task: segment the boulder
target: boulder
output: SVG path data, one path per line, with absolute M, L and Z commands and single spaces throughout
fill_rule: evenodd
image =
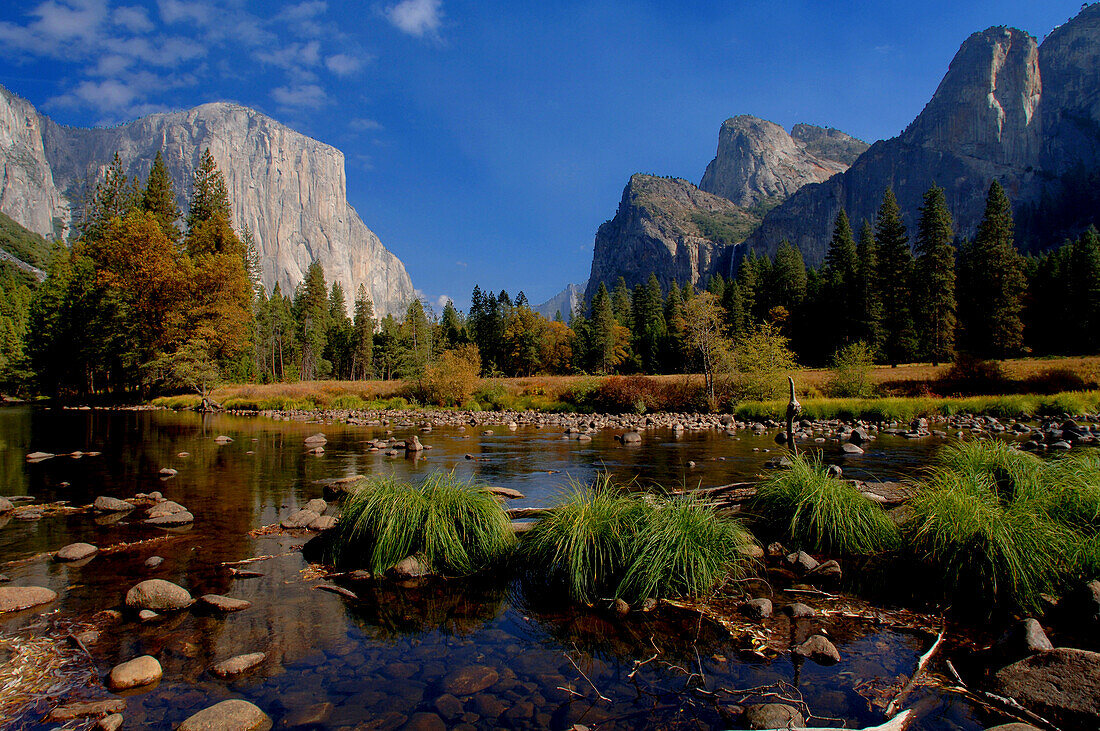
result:
M 1040 623 L 1035 618 L 1027 618 L 1013 625 L 996 643 L 995 648 L 1000 655 L 1015 660 L 1037 653 L 1053 649 L 1053 646 Z
M 321 515 L 309 524 L 307 528 L 312 531 L 324 531 L 329 530 L 335 527 L 337 523 L 337 518 L 334 516 L 329 516 Z
M 1000 669 L 994 676 L 994 689 L 996 693 L 1014 699 L 1033 712 L 1058 724 L 1075 728 L 1094 728 L 1100 713 L 1100 653 L 1070 648 L 1058 648 L 1036 654 Z
M 314 498 L 307 502 L 303 509 L 312 511 L 321 516 L 328 508 L 328 504 L 323 498 Z
M 848 434 L 848 442 L 857 446 L 860 446 L 870 441 L 870 435 L 864 428 L 855 428 Z
M 499 673 L 493 668 L 483 665 L 471 665 L 451 672 L 443 679 L 442 686 L 444 692 L 456 696 L 469 696 L 482 692 L 499 681 Z
M 173 477 L 178 474 L 178 470 L 168 467 L 159 469 L 159 474 L 165 477 Z
M 281 527 L 288 529 L 297 529 L 308 528 L 309 525 L 320 517 L 319 514 L 311 510 L 296 510 L 290 514 L 281 521 Z
M 163 557 L 157 556 L 151 556 L 144 561 L 144 566 L 148 569 L 155 569 L 159 567 L 164 561 Z
M 14 506 L 11 501 L 4 497 L 0 497 L 0 514 L 8 512 L 12 510 Z
M 786 558 L 786 563 L 802 575 L 813 571 L 819 566 L 819 562 L 808 554 L 801 550 L 790 554 Z
M 766 598 L 757 598 L 745 602 L 740 605 L 740 609 L 741 613 L 753 619 L 764 619 L 770 617 L 773 612 L 773 605 L 770 599 Z
M 45 587 L 31 586 L 2 586 L 0 590 L 0 614 L 18 611 L 51 602 L 57 599 L 57 593 Z
M 210 672 L 215 676 L 222 679 L 236 676 L 255 668 L 266 660 L 266 654 L 262 652 L 256 652 L 256 653 L 244 654 L 236 656 L 220 662 L 214 665 L 210 668 Z
M 827 579 L 830 580 L 841 580 L 843 572 L 839 564 L 836 560 L 828 560 L 811 569 L 806 575 L 808 579 L 815 580 Z
M 128 608 L 141 610 L 164 611 L 182 610 L 192 605 L 193 599 L 187 590 L 171 582 L 160 579 L 148 579 L 137 584 L 128 591 L 125 601 Z
M 194 515 L 187 510 L 144 520 L 143 522 L 148 525 L 164 527 L 170 527 L 188 525 L 194 522 Z
M 389 572 L 393 577 L 401 579 L 408 579 L 417 578 L 423 576 L 425 572 L 417 559 L 413 556 L 409 556 L 399 562 L 389 569 Z
M 804 719 L 797 709 L 789 705 L 776 703 L 750 704 L 744 708 L 744 721 L 749 729 L 780 729 L 804 726 Z
M 62 562 L 80 561 L 92 557 L 98 552 L 98 548 L 92 544 L 84 543 L 74 543 L 65 546 L 57 551 L 54 556 L 55 561 Z
M 621 440 L 623 444 L 640 444 L 642 440 L 641 434 L 634 431 L 623 433 Z
M 95 731 L 117 731 L 122 725 L 124 721 L 124 716 L 119 713 L 114 713 L 100 718 L 95 727 Z
M 46 716 L 46 721 L 53 723 L 63 723 L 77 718 L 94 717 L 100 717 L 119 713 L 125 709 L 127 705 L 125 699 L 116 698 L 94 701 L 82 701 L 67 703 L 66 705 L 55 708 Z
M 230 699 L 211 706 L 187 718 L 177 727 L 177 731 L 267 731 L 272 728 L 272 719 L 259 708 L 250 702 L 240 699 Z
M 133 510 L 135 506 L 129 502 L 106 496 L 98 496 L 93 503 L 93 509 L 99 512 L 105 512 L 109 513 L 124 512 Z
M 864 454 L 864 449 L 854 443 L 848 442 L 842 445 L 842 451 L 847 455 L 860 455 Z
M 784 606 L 782 611 L 790 617 L 795 619 L 812 617 L 816 615 L 816 610 L 809 606 L 799 602 L 795 602 Z
M 240 611 L 251 607 L 251 601 L 214 594 L 207 594 L 200 597 L 199 602 L 204 608 L 211 609 L 226 613 Z
M 215 437 L 213 441 L 219 445 L 224 445 L 233 442 L 233 439 L 225 435 L 220 435 Z
M 162 677 L 162 669 L 160 663 L 154 656 L 144 655 L 118 665 L 111 670 L 107 680 L 107 687 L 113 691 L 121 691 L 154 683 Z
M 322 433 L 318 432 L 304 439 L 304 442 L 307 447 L 315 447 L 327 444 L 327 437 Z
M 1013 722 L 1013 723 L 1002 724 L 986 729 L 986 731 L 1042 731 L 1038 728 L 1026 723 Z
M 796 655 L 809 658 L 820 665 L 830 666 L 840 662 L 840 654 L 831 641 L 822 635 L 814 635 L 792 649 Z
M 185 507 L 173 501 L 166 500 L 155 504 L 148 509 L 147 514 L 147 518 L 158 518 L 188 511 Z
M 408 452 L 419 452 L 424 450 L 424 445 L 419 440 L 417 436 L 413 435 L 405 441 L 405 450 Z

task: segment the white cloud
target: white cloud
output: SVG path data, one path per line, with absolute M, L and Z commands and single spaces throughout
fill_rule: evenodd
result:
M 264 63 L 287 69 L 294 69 L 301 66 L 310 67 L 318 65 L 320 61 L 320 44 L 316 40 L 305 44 L 291 43 L 274 50 L 257 53 L 257 59 Z
M 127 109 L 138 98 L 140 91 L 131 85 L 115 79 L 107 79 L 102 81 L 83 81 L 68 93 L 54 98 L 51 102 L 57 106 L 87 106 L 102 112 Z
M 159 0 L 158 5 L 161 16 L 166 23 L 177 23 L 188 22 L 206 25 L 211 19 L 214 12 L 212 8 L 203 3 L 193 2 L 184 2 L 180 0 Z
M 277 87 L 270 92 L 276 102 L 282 106 L 290 108 L 300 108 L 317 109 L 328 103 L 328 97 L 323 88 L 316 84 L 297 84 L 290 86 Z
M 441 5 L 441 0 L 402 0 L 399 3 L 387 9 L 385 14 L 392 24 L 405 33 L 418 37 L 431 36 L 437 36 L 443 17 Z
M 453 303 L 453 298 L 447 295 L 441 295 L 435 299 L 435 305 L 441 309 L 445 307 L 448 303 Z
M 106 4 L 103 0 L 70 0 L 66 2 L 57 2 L 50 0 L 37 6 L 29 14 L 39 19 L 29 26 L 33 32 L 45 38 L 60 41 L 93 37 L 108 14 Z
M 310 19 L 322 14 L 327 10 L 327 3 L 322 0 L 311 1 L 307 1 L 298 4 L 288 6 L 283 8 L 276 17 L 281 20 L 294 21 L 298 21 Z
M 152 31 L 155 27 L 149 17 L 146 9 L 142 7 L 130 7 L 124 6 L 116 9 L 113 14 L 113 20 L 115 24 L 121 26 L 134 33 L 146 33 Z
M 356 118 L 351 120 L 348 124 L 351 129 L 358 131 L 378 131 L 383 129 L 383 125 L 375 120 L 368 118 Z
M 341 53 L 330 56 L 325 59 L 325 64 L 329 71 L 341 76 L 351 75 L 360 69 L 364 64 L 364 60 L 358 57 L 349 54 Z

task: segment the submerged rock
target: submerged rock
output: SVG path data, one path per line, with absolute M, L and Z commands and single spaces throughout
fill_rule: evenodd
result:
M 193 599 L 187 590 L 171 582 L 160 579 L 148 579 L 137 584 L 128 591 L 125 601 L 126 605 L 132 609 L 160 611 L 169 611 L 187 608 L 193 603 Z
M 211 667 L 210 672 L 218 678 L 226 678 L 238 675 L 253 669 L 258 666 L 266 660 L 266 654 L 262 652 L 238 655 L 215 664 Z
M 272 728 L 272 719 L 259 708 L 250 702 L 240 699 L 230 699 L 211 706 L 189 717 L 177 727 L 177 731 L 267 731 Z
M 792 706 L 777 703 L 750 704 L 744 708 L 744 719 L 749 729 L 779 729 L 803 726 L 805 722 L 800 712 Z
M 821 665 L 829 666 L 840 662 L 841 657 L 838 651 L 831 641 L 822 635 L 813 635 L 802 643 L 794 647 L 792 651 L 797 655 L 808 658 Z
M 127 706 L 125 699 L 116 698 L 94 701 L 72 702 L 53 709 L 46 717 L 46 721 L 56 723 L 69 721 L 77 718 L 94 717 L 101 717 L 111 714 L 117 714 L 124 710 Z
M 493 668 L 483 665 L 470 665 L 452 672 L 445 677 L 442 684 L 444 692 L 456 696 L 470 696 L 485 690 L 499 681 L 499 673 Z
M 144 655 L 118 665 L 111 670 L 107 680 L 107 687 L 114 691 L 125 690 L 154 683 L 162 677 L 162 667 L 157 659 L 149 655 Z
M 199 602 L 205 608 L 211 609 L 226 613 L 240 611 L 251 607 L 251 601 L 214 594 L 207 594 L 200 597 Z
M 51 602 L 57 599 L 57 593 L 45 587 L 31 586 L 2 586 L 0 590 L 0 614 L 18 611 Z

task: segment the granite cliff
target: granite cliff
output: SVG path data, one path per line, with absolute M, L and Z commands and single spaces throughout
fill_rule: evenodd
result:
M 65 235 L 77 204 L 93 187 L 117 151 L 128 174 L 146 176 L 157 151 L 161 150 L 185 210 L 191 174 L 203 150 L 209 148 L 227 183 L 235 227 L 252 229 L 261 261 L 264 285 L 271 289 L 277 281 L 285 292 L 292 292 L 313 260 L 323 264 L 328 282 L 340 281 L 350 302 L 360 284 L 365 284 L 379 315 L 402 312 L 414 293 L 403 263 L 384 247 L 347 201 L 344 156 L 339 150 L 301 134 L 252 109 L 229 103 L 206 104 L 186 111 L 154 114 L 112 129 L 83 129 L 60 126 L 38 112 L 27 102 L 0 88 L 0 161 L 4 173 L 0 183 L 0 210 L 31 230 L 48 235 Z
M 621 275 L 629 288 L 647 282 L 651 273 L 655 273 L 664 289 L 672 282 L 700 284 L 711 274 L 725 267 L 732 244 L 741 240 L 758 222 L 758 218 L 726 199 L 701 190 L 686 180 L 634 174 L 626 187 L 615 217 L 601 225 L 596 235 L 591 272 L 585 295 L 589 301 L 602 282 L 611 289 Z
M 1037 205 L 1042 200 L 1056 200 L 1068 192 L 1062 177 L 1075 169 L 1096 170 L 1100 165 L 1100 5 L 1090 5 L 1071 21 L 1055 29 L 1042 43 L 1023 31 L 998 26 L 974 34 L 962 44 L 934 95 L 917 118 L 898 137 L 875 143 L 845 171 L 821 183 L 806 185 L 766 215 L 759 229 L 744 242 L 755 251 L 772 254 L 784 238 L 801 248 L 807 264 L 821 264 L 836 213 L 843 206 L 856 226 L 861 219 L 872 220 L 887 185 L 893 188 L 910 231 L 915 224 L 922 194 L 934 183 L 943 187 L 959 233 L 972 236 L 984 210 L 984 197 L 991 180 L 999 180 L 1019 209 Z M 1026 244 L 1038 247 L 1058 243 L 1038 230 Z
M 716 156 L 707 167 L 699 186 L 702 190 L 728 199 L 740 206 L 748 208 L 762 204 L 774 203 L 784 199 L 806 184 L 820 182 L 846 169 L 868 147 L 865 143 L 837 130 L 802 124 L 796 125 L 790 134 L 777 124 L 748 115 L 739 115 L 725 121 L 720 130 Z
M 565 289 L 546 301 L 532 308 L 537 313 L 548 319 L 553 319 L 559 311 L 567 323 L 573 312 L 575 312 L 583 301 L 586 284 L 568 284 Z

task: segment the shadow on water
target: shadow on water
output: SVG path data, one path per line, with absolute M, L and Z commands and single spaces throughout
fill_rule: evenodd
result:
M 428 727 L 569 729 L 575 722 L 602 729 L 731 727 L 730 707 L 755 696 L 734 691 L 767 686 L 798 694 L 815 714 L 864 724 L 882 721 L 868 690 L 909 674 L 929 638 L 865 622 L 825 622 L 843 657 L 834 668 L 794 661 L 786 651 L 768 659 L 743 653 L 744 641 L 699 614 L 668 607 L 616 621 L 594 610 L 534 600 L 507 576 L 398 585 L 385 581 L 342 581 L 357 600 L 324 591 L 300 548 L 306 539 L 295 535 L 249 535 L 323 493 L 323 481 L 355 474 L 391 474 L 413 480 L 439 468 L 519 490 L 527 496 L 512 506 L 542 506 L 564 486 L 566 474 L 584 482 L 602 469 L 640 484 L 715 484 L 751 479 L 776 450 L 770 437 L 730 437 L 721 432 L 651 433 L 637 448 L 624 448 L 607 432 L 583 444 L 551 429 L 528 428 L 487 436 L 445 427 L 420 436 L 433 449 L 413 460 L 370 451 L 370 439 L 412 435 L 417 427 L 377 428 L 187 413 L 84 411 L 0 408 L 0 493 L 84 505 L 100 494 L 123 498 L 157 489 L 195 513 L 191 530 L 170 535 L 143 525 L 134 513 L 109 524 L 84 513 L 8 523 L 0 528 L 0 569 L 17 585 L 44 585 L 60 593 L 54 620 L 84 623 L 101 610 L 122 607 L 127 589 L 146 577 L 178 582 L 196 596 L 213 592 L 252 601 L 248 610 L 222 616 L 186 611 L 143 624 L 128 612 L 89 648 L 101 679 L 113 665 L 141 654 L 154 654 L 165 668 L 160 684 L 127 693 L 126 727 L 171 728 L 199 709 L 229 697 L 245 697 L 271 714 L 277 724 L 331 729 Z M 886 476 L 904 475 L 919 466 L 935 445 L 882 438 L 861 459 L 844 464 Z M 943 694 L 922 690 L 915 699 L 928 707 L 920 728 L 980 729 L 984 725 L 971 706 Z M 112 549 L 83 566 L 55 564 L 42 554 L 79 540 Z M 252 651 L 267 653 L 266 662 L 238 679 L 219 680 L 208 669 L 217 662 Z M 26 633 L 42 614 L 31 610 L 0 618 L 0 638 Z M 23 457 L 33 450 L 66 455 L 76 450 L 102 452 L 98 457 L 57 457 L 31 465 Z M 323 457 L 307 454 L 303 440 L 319 430 L 328 436 Z M 240 578 L 224 563 L 269 556 L 247 566 L 260 576 Z M 843 461 L 838 445 L 825 443 L 826 460 Z M 47 727 L 37 716 L 19 720 L 28 728 Z M 104 689 L 87 688 L 84 697 L 108 697 Z M 179 470 L 171 480 L 158 475 L 163 466 Z M 155 570 L 144 564 L 153 555 L 165 559 Z M 222 447 L 213 440 L 221 434 L 235 440 Z

